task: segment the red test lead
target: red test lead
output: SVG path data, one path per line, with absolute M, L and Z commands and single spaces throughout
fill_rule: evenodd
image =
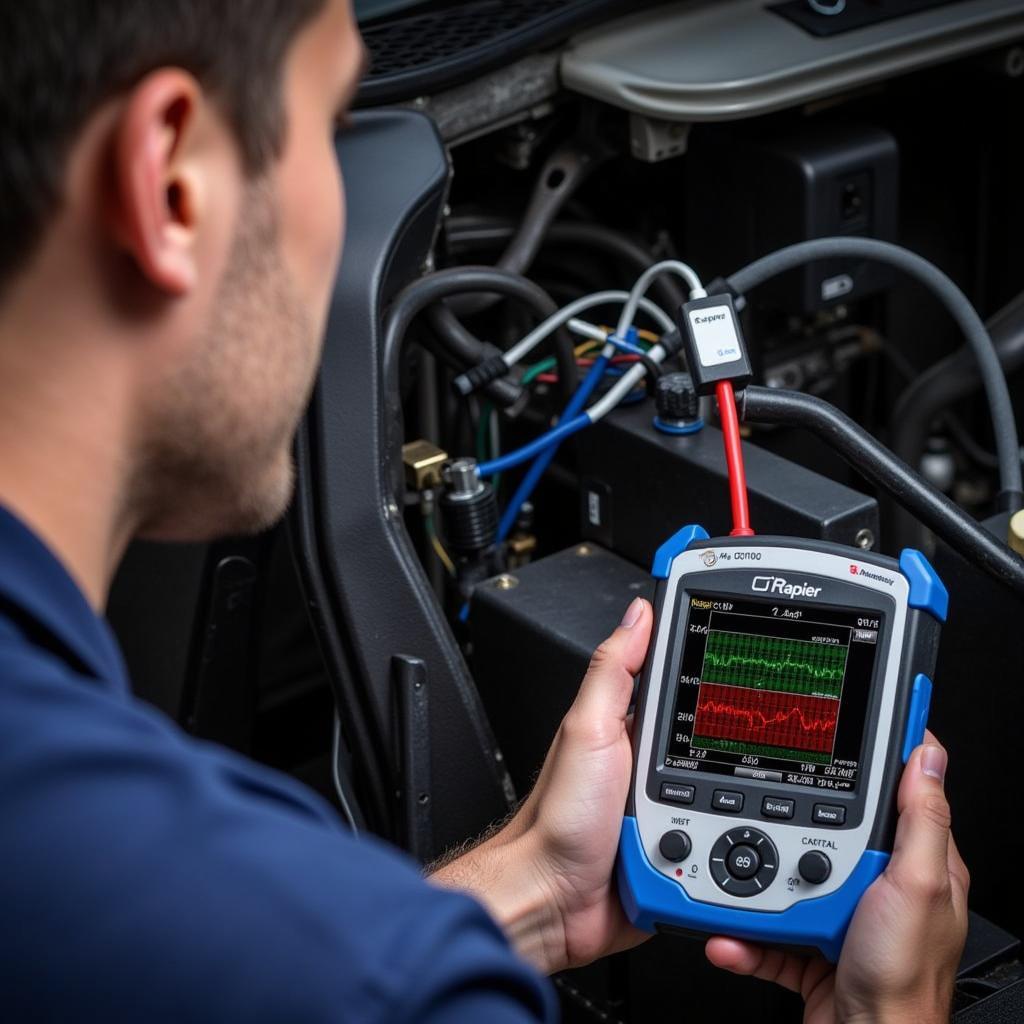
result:
M 754 531 L 750 525 L 748 497 L 738 418 L 733 387 L 731 381 L 723 380 L 716 384 L 716 393 L 719 409 L 728 471 L 733 525 L 730 536 L 754 536 Z
M 716 394 L 720 413 L 729 479 L 733 524 L 731 536 L 752 536 L 754 532 L 750 525 L 747 490 L 734 391 L 734 387 L 742 388 L 751 380 L 752 372 L 731 298 L 728 294 L 716 294 L 693 300 L 683 305 L 680 312 L 679 323 L 689 370 L 699 395 Z

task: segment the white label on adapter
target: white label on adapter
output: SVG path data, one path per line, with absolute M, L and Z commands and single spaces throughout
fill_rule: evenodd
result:
M 729 306 L 712 306 L 689 311 L 691 329 L 702 366 L 713 366 L 741 359 L 741 349 Z

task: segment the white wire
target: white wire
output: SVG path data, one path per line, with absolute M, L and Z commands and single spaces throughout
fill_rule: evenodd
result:
M 619 403 L 643 378 L 646 372 L 646 366 L 642 363 L 637 363 L 628 370 L 604 396 L 587 409 L 585 414 L 590 419 L 591 423 L 595 423 L 614 409 Z M 655 344 L 646 354 L 648 359 L 657 364 L 663 362 L 667 354 L 665 350 L 660 344 Z
M 519 362 L 552 333 L 572 318 L 592 307 L 606 304 L 629 303 L 632 294 L 621 290 L 609 290 L 582 297 L 564 307 L 539 325 L 519 342 L 504 353 L 503 358 L 507 366 L 511 367 Z M 665 331 L 672 331 L 675 326 L 673 320 L 658 306 L 646 298 L 640 297 L 633 303 L 630 324 L 638 308 L 652 316 Z
M 573 318 L 567 322 L 568 329 L 581 336 L 596 341 L 605 342 L 607 338 L 608 332 L 597 326 L 586 321 L 577 318 Z
M 617 337 L 624 337 L 632 324 L 638 307 L 642 307 L 646 300 L 643 295 L 656 278 L 664 273 L 674 273 L 683 278 L 689 286 L 691 299 L 706 297 L 706 292 L 697 273 L 686 264 L 677 260 L 665 260 L 651 266 L 637 279 L 623 308 L 616 330 Z M 647 369 L 643 363 L 638 363 L 627 371 L 607 393 L 585 412 L 591 423 L 595 423 L 609 413 L 645 376 Z M 666 358 L 667 352 L 660 344 L 652 347 L 647 353 L 648 360 L 659 364 Z M 609 357 L 614 351 L 614 346 L 607 344 L 601 353 Z M 665 332 L 672 331 L 676 327 L 671 321 Z
M 624 337 L 634 320 L 638 306 L 643 300 L 645 293 L 656 278 L 665 273 L 673 273 L 683 278 L 689 287 L 691 299 L 706 297 L 706 293 L 699 277 L 693 269 L 683 262 L 676 260 L 665 260 L 651 266 L 639 277 L 630 292 L 629 298 L 622 310 L 616 330 L 617 337 Z
M 673 273 L 683 278 L 689 287 L 691 299 L 706 297 L 706 292 L 696 271 L 679 260 L 665 260 L 651 266 L 640 276 L 628 293 L 616 290 L 600 292 L 575 300 L 551 316 L 504 354 L 504 362 L 510 367 L 516 364 L 553 332 L 565 323 L 578 332 L 602 341 L 606 334 L 593 326 L 577 319 L 577 315 L 592 307 L 608 303 L 622 302 L 623 306 L 616 330 L 616 337 L 624 338 L 632 325 L 638 310 L 643 310 L 653 317 L 667 334 L 675 329 L 674 321 L 658 306 L 645 297 L 646 291 L 657 277 L 665 273 Z M 645 377 L 646 365 L 638 363 L 627 371 L 607 393 L 585 412 L 593 424 L 609 413 Z M 648 359 L 659 365 L 666 357 L 666 350 L 658 343 L 647 352 Z M 602 350 L 602 357 L 612 357 L 616 347 L 609 343 Z

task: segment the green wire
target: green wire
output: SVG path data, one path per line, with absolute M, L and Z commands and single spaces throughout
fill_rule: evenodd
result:
M 493 450 L 488 456 L 491 418 L 495 411 L 494 403 L 486 402 L 482 405 L 476 433 L 475 445 L 478 464 L 497 457 L 499 453 Z M 496 474 L 491 481 L 496 494 L 500 485 L 501 474 Z
M 524 374 L 520 382 L 524 386 L 528 385 L 541 374 L 556 368 L 557 365 L 554 357 L 550 357 L 529 367 Z
M 487 447 L 490 419 L 495 407 L 491 402 L 486 402 L 482 405 L 476 432 L 476 451 L 477 461 L 481 463 L 488 460 Z

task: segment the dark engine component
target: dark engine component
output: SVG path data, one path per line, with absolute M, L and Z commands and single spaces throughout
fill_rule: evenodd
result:
M 692 133 L 687 183 L 687 251 L 698 265 L 721 268 L 743 265 L 758 257 L 800 240 L 837 235 L 860 235 L 894 241 L 897 236 L 898 150 L 894 137 L 876 127 L 831 123 L 804 127 L 790 133 L 770 136 L 712 129 Z M 888 269 L 866 261 L 835 260 L 807 265 L 780 278 L 758 295 L 758 301 L 794 312 L 811 312 L 865 296 L 886 287 L 892 279 Z
M 696 432 L 702 425 L 700 414 L 700 402 L 690 374 L 682 372 L 663 374 L 657 381 L 655 387 L 656 417 L 653 425 L 661 431 L 671 434 L 687 434 Z
M 441 497 L 440 502 L 444 517 L 446 539 L 450 550 L 457 556 L 473 556 L 494 547 L 497 535 L 499 516 L 497 501 L 493 486 L 477 477 L 475 460 L 457 459 L 444 468 L 444 477 L 447 487 Z
M 721 433 L 711 426 L 688 436 L 669 436 L 653 427 L 651 404 L 646 402 L 619 410 L 580 436 L 577 442 L 582 496 L 582 535 L 643 566 L 648 566 L 656 548 L 684 522 L 708 523 L 708 530 L 726 532 L 729 516 L 727 478 Z M 751 444 L 744 445 L 751 513 L 762 533 L 813 537 L 871 549 L 878 534 L 878 508 L 875 500 Z

